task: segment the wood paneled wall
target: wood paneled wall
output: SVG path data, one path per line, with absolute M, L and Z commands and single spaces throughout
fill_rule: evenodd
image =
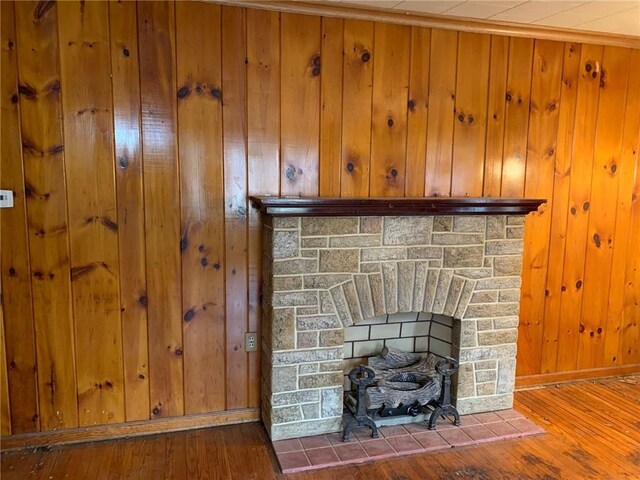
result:
M 259 405 L 259 354 L 244 352 L 244 333 L 259 330 L 261 245 L 259 216 L 248 206 L 247 195 L 414 196 L 430 195 L 544 197 L 550 202 L 526 223 L 518 372 L 522 375 L 640 364 L 640 175 L 637 170 L 640 115 L 640 50 L 517 38 L 187 2 L 2 2 L 2 188 L 15 191 L 15 208 L 1 210 L 2 260 L 2 433 L 21 433 L 253 407 Z

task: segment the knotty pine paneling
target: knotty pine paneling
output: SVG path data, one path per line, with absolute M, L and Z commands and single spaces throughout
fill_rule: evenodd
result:
M 91 3 L 2 2 L 2 187 L 15 191 L 16 207 L 0 210 L 2 245 L 2 434 L 16 433 L 256 407 L 260 399 L 259 352 L 244 353 L 244 332 L 260 330 L 261 222 L 246 200 L 249 194 L 372 196 L 468 195 L 546 197 L 548 204 L 526 221 L 518 368 L 519 376 L 640 365 L 640 178 L 638 160 L 640 120 L 640 50 L 575 44 L 230 7 L 209 3 L 155 2 Z

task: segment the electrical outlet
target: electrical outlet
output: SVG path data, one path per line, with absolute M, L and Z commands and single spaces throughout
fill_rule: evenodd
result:
M 258 335 L 257 332 L 247 332 L 245 335 L 245 350 L 248 352 L 256 351 L 257 349 L 257 339 Z
M 14 206 L 14 202 L 13 191 L 11 190 L 0 190 L 0 208 L 10 208 Z

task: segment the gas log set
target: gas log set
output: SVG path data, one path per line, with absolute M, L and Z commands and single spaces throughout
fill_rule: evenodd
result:
M 458 363 L 450 357 L 440 359 L 432 354 L 407 353 L 385 347 L 380 355 L 368 358 L 367 365 L 358 365 L 347 374 L 353 388 L 345 392 L 344 399 L 346 410 L 342 440 L 348 442 L 352 429 L 357 426 L 366 426 L 371 428 L 371 438 L 378 438 L 378 424 L 390 417 L 414 417 L 420 414 L 427 414 L 429 429 L 434 430 L 439 417 L 451 417 L 453 425 L 460 426 L 460 417 L 457 410 L 451 403 L 451 376 L 458 370 Z

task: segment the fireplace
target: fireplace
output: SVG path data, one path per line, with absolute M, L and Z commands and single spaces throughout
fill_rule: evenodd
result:
M 427 351 L 432 344 L 442 356 L 447 349 L 460 366 L 453 380 L 453 402 L 461 414 L 500 410 L 512 407 L 513 398 L 524 215 L 537 209 L 543 200 L 426 198 L 415 199 L 343 199 L 256 197 L 250 200 L 264 214 L 263 231 L 262 418 L 272 441 L 341 431 L 345 374 L 365 350 L 365 342 L 413 346 L 414 351 Z M 413 325 L 395 322 L 401 313 Z M 382 325 L 383 318 L 387 336 L 377 326 Z M 442 338 L 448 325 L 448 340 Z

